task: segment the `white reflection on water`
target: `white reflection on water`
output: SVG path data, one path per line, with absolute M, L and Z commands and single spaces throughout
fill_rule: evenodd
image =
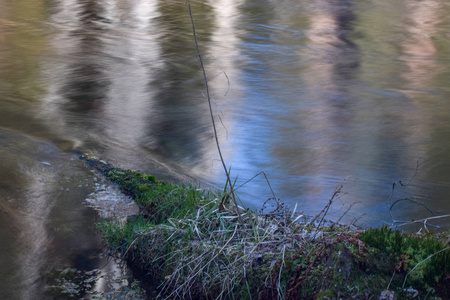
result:
M 432 0 L 428 0 L 420 3 L 408 2 L 406 6 L 408 14 L 405 22 L 397 25 L 403 29 L 403 36 L 399 44 L 401 48 L 401 53 L 400 58 L 403 64 L 400 76 L 407 80 L 403 87 L 402 91 L 412 97 L 416 105 L 421 105 L 421 97 L 426 96 L 427 92 L 433 89 L 434 85 L 433 81 L 438 74 L 445 71 L 445 67 L 437 64 L 437 50 L 433 38 L 439 33 L 439 13 L 442 9 L 440 3 Z
M 49 260 L 50 251 L 54 242 L 50 227 L 51 214 L 58 199 L 51 195 L 58 186 L 58 178 L 59 167 L 53 163 L 52 153 L 57 151 L 56 147 L 44 142 L 35 141 L 4 129 L 0 127 L 0 151 L 2 159 L 0 176 L 0 183 L 9 182 L 9 186 L 4 190 L 4 185 L 0 184 L 0 212 L 2 216 L 2 226 L 0 230 L 2 246 L 8 247 L 1 247 L 1 265 L 6 269 L 15 268 L 5 275 L 4 270 L 0 270 L 1 276 L 0 295 L 8 295 L 3 299 L 41 299 L 44 292 L 44 276 L 53 266 L 54 261 Z M 11 250 L 5 252 L 5 248 Z
M 237 124 L 236 120 L 232 118 L 232 114 L 229 110 L 231 106 L 233 111 L 238 110 L 242 107 L 240 101 L 244 96 L 243 91 L 238 83 L 241 79 L 241 71 L 239 68 L 240 43 L 239 34 L 240 31 L 237 25 L 239 17 L 239 7 L 244 1 L 226 0 L 211 0 L 209 2 L 213 9 L 215 29 L 212 33 L 211 38 L 211 43 L 208 49 L 207 53 L 201 53 L 204 61 L 207 74 L 215 120 L 221 149 L 224 155 L 225 163 L 240 163 L 239 154 L 233 151 L 233 147 L 228 144 L 230 136 L 234 135 L 242 128 L 234 128 Z M 219 160 L 218 151 L 216 147 L 211 147 L 211 138 L 204 143 L 204 158 L 203 163 L 195 166 L 194 171 L 205 176 L 221 177 L 224 171 Z M 207 99 L 205 93 L 199 100 L 206 103 Z
M 146 134 L 146 120 L 152 118 L 153 93 L 149 88 L 149 84 L 157 75 L 156 70 L 162 67 L 158 59 L 161 55 L 158 42 L 158 35 L 152 28 L 153 19 L 158 17 L 157 2 L 153 1 L 132 1 L 127 9 L 117 5 L 115 15 L 123 17 L 119 20 L 124 24 L 132 24 L 132 30 L 123 29 L 120 25 L 116 27 L 109 33 L 105 34 L 105 53 L 111 55 L 111 59 L 104 65 L 105 76 L 110 83 L 110 87 L 106 94 L 108 101 L 105 102 L 103 115 L 108 125 L 106 133 L 108 137 L 126 144 L 130 147 L 139 147 L 139 143 Z M 117 59 L 117 56 L 123 58 L 123 60 Z M 110 33 L 113 37 L 108 39 Z
M 46 270 L 47 265 L 48 248 L 51 244 L 51 239 L 48 233 L 47 223 L 55 200 L 47 196 L 49 186 L 53 185 L 54 174 L 48 166 L 43 165 L 41 172 L 33 172 L 27 176 L 28 186 L 28 192 L 22 202 L 23 210 L 14 212 L 20 220 L 19 223 L 21 228 L 18 237 L 23 250 L 18 254 L 16 259 L 20 264 L 19 275 L 21 287 L 21 299 L 36 299 L 36 291 L 40 290 L 38 287 L 41 283 L 40 279 Z M 39 168 L 38 164 L 35 168 Z
M 149 84 L 155 77 L 155 70 L 161 69 L 159 44 L 156 42 L 158 35 L 151 26 L 154 18 L 158 17 L 157 2 L 139 1 L 125 1 L 67 2 L 55 2 L 56 13 L 52 16 L 52 23 L 59 31 L 49 37 L 54 53 L 48 59 L 43 70 L 47 77 L 47 93 L 42 104 L 42 118 L 54 130 L 72 140 L 76 149 L 89 149 L 91 141 L 117 143 L 132 148 L 136 147 L 147 131 L 146 124 L 152 110 L 152 92 L 149 88 Z M 91 111 L 80 118 L 78 111 Z M 104 149 L 105 156 L 109 149 Z M 78 130 L 73 130 L 74 124 Z

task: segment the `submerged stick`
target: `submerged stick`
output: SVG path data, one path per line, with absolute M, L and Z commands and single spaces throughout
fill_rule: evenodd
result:
M 240 213 L 231 179 L 224 160 L 221 150 L 216 127 L 215 122 L 214 116 L 212 108 L 211 99 L 209 91 L 209 87 L 205 69 L 202 58 L 199 48 L 196 33 L 195 26 L 190 3 L 190 0 L 187 0 L 186 2 L 188 6 L 191 22 L 194 40 L 199 61 L 200 66 L 202 70 L 203 75 L 205 84 L 206 92 L 213 129 L 217 148 L 227 179 L 228 184 L 230 189 L 230 193 L 232 197 L 236 210 L 240 222 L 243 227 L 244 224 Z

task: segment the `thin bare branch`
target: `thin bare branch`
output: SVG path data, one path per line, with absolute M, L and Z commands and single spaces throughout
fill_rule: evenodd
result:
M 205 85 L 206 92 L 212 124 L 216 143 L 217 148 L 227 179 L 229 185 L 230 191 L 235 207 L 237 213 L 242 226 L 244 225 L 240 211 L 237 203 L 235 194 L 232 182 L 222 154 L 217 132 L 214 115 L 212 108 L 208 80 L 206 75 L 206 71 L 204 66 L 197 39 L 194 20 L 193 18 L 190 0 L 185 1 L 187 2 L 189 13 L 191 21 L 193 35 L 200 66 L 203 74 Z
M 278 199 L 273 190 L 266 174 L 264 171 L 262 171 L 257 174 L 234 189 L 237 190 L 245 185 L 254 179 L 258 176 L 262 174 L 263 174 L 268 185 L 275 200 L 276 201 L 278 202 Z

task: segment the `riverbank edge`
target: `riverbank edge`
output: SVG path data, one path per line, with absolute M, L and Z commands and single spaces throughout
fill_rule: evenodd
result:
M 133 197 L 140 207 L 140 214 L 129 217 L 125 224 L 112 220 L 102 220 L 98 225 L 109 247 L 124 260 L 146 290 L 149 298 L 192 299 L 391 299 L 450 299 L 450 250 L 442 240 L 447 234 L 412 235 L 386 228 L 369 228 L 363 231 L 325 221 L 326 207 L 318 216 L 309 217 L 287 211 L 280 202 L 273 212 L 264 214 L 235 207 L 226 192 L 204 190 L 191 185 L 180 185 L 158 180 L 154 176 L 130 170 L 123 170 L 99 160 L 82 157 L 88 165 L 98 170 L 109 180 L 117 184 L 124 193 Z M 244 221 L 239 222 L 238 213 Z

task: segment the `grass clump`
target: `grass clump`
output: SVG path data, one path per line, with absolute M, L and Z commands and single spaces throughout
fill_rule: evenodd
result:
M 116 250 L 139 277 L 150 298 L 180 299 L 379 299 L 387 292 L 395 295 L 394 299 L 409 299 L 411 293 L 417 293 L 421 298 L 436 299 L 445 292 L 434 287 L 444 286 L 445 276 L 448 272 L 449 253 L 444 244 L 432 237 L 409 236 L 387 228 L 369 229 L 363 232 L 344 226 L 324 221 L 329 205 L 318 215 L 312 218 L 289 211 L 275 199 L 278 207 L 270 213 L 255 212 L 236 207 L 226 191 L 220 192 L 205 191 L 192 186 L 180 186 L 158 180 L 153 176 L 127 170 L 120 170 L 104 164 L 98 164 L 100 170 L 112 181 L 118 184 L 125 192 L 134 197 L 141 207 L 141 215 L 130 217 L 125 224 L 105 219 L 99 226 L 110 247 Z

